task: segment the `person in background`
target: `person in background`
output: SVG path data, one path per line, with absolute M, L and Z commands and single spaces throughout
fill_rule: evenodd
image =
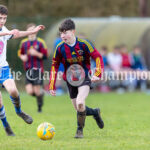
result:
M 110 72 L 112 72 L 114 77 L 112 79 L 112 80 L 109 81 L 109 86 L 113 89 L 119 88 L 120 90 L 120 80 L 117 80 L 116 78 L 116 73 L 120 71 L 121 71 L 122 63 L 122 58 L 120 52 L 120 47 L 118 46 L 114 46 L 113 51 L 109 53 L 108 54 L 108 58 L 107 56 L 109 66 L 110 68 Z M 115 76 L 115 79 L 113 79 L 114 78 Z
M 129 74 L 130 71 L 132 71 L 131 65 L 132 61 L 132 57 L 131 56 L 128 52 L 127 46 L 123 44 L 123 45 L 120 46 L 120 48 L 122 59 L 122 66 L 121 70 L 122 72 L 126 72 L 126 76 L 127 74 L 126 78 L 125 76 L 122 77 L 123 81 L 122 79 L 121 84 L 122 88 L 129 90 L 127 91 L 132 91 L 133 82 L 130 80 L 131 78 Z
M 104 68 L 106 77 L 108 76 L 110 69 L 108 62 L 108 50 L 107 46 L 102 46 L 99 51 L 102 56 L 104 64 Z M 106 82 L 102 82 L 98 84 L 98 91 L 105 93 L 110 92 L 110 88 L 108 84 L 109 84 L 109 81 L 104 81 Z
M 132 69 L 136 71 L 142 71 L 147 70 L 147 67 L 146 66 L 144 57 L 142 56 L 141 49 L 139 46 L 135 46 L 133 49 L 133 51 L 131 55 L 132 57 Z M 147 84 L 146 80 L 142 80 L 142 79 L 139 80 L 135 79 L 134 82 L 134 89 L 136 89 L 139 85 L 141 90 L 142 91 L 146 91 L 147 89 Z
M 131 69 L 131 60 L 132 62 L 131 56 L 128 52 L 127 46 L 125 45 L 121 45 L 120 48 L 122 59 L 122 68 L 125 69 Z
M 23 63 L 24 69 L 26 71 L 26 75 L 25 84 L 26 84 L 25 88 L 27 93 L 32 96 L 36 97 L 37 102 L 38 112 L 42 112 L 42 109 L 44 97 L 44 90 L 42 90 L 43 86 L 43 79 L 44 67 L 43 62 L 48 56 L 47 46 L 44 40 L 39 37 L 38 38 L 36 33 L 30 35 L 26 38 L 21 41 L 19 50 L 18 51 L 18 55 L 20 59 L 21 59 Z M 27 25 L 27 31 L 32 31 L 35 27 L 36 25 L 33 23 L 31 23 Z

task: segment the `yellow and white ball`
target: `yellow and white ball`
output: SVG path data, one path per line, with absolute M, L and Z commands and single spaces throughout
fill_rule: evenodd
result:
M 37 135 L 40 139 L 45 140 L 49 140 L 53 138 L 55 134 L 55 128 L 54 127 L 51 123 L 45 122 L 43 123 L 42 123 L 38 126 L 37 131 Z

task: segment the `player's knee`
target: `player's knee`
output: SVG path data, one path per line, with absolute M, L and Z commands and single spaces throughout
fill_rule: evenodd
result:
M 85 107 L 84 103 L 78 103 L 77 105 L 77 109 L 80 113 L 81 112 L 85 111 Z
M 26 89 L 27 94 L 31 95 L 31 97 L 34 93 L 32 89 Z
M 41 95 L 39 91 L 36 91 L 34 92 L 36 96 L 40 96 Z
M 36 87 L 38 88 L 34 88 L 34 90 L 33 90 L 36 96 L 40 96 L 41 95 L 41 91 L 40 88 Z
M 19 95 L 17 90 L 15 89 L 11 89 L 10 88 L 9 93 L 12 97 L 18 97 L 18 95 Z
M 27 94 L 32 95 L 30 96 L 34 95 L 33 91 L 27 91 Z

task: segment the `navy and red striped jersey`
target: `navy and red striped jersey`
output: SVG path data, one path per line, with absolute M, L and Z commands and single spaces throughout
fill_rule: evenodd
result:
M 57 45 L 56 49 L 54 53 L 50 75 L 50 79 L 49 88 L 51 90 L 55 90 L 55 84 L 58 70 L 60 62 L 63 63 L 65 69 L 63 77 L 65 81 L 66 79 L 66 72 L 70 65 L 74 64 L 78 64 L 82 66 L 85 72 L 85 75 L 89 75 L 88 74 L 90 70 L 90 57 L 91 57 L 95 60 L 96 64 L 96 68 L 95 75 L 99 77 L 101 77 L 104 67 L 102 57 L 98 51 L 87 41 L 79 38 L 76 38 L 76 42 L 74 46 L 70 46 L 64 42 L 63 41 Z
M 41 69 L 42 72 L 44 72 L 43 61 L 45 59 L 49 56 L 48 55 L 47 47 L 44 40 L 38 37 L 38 38 L 35 39 L 37 40 L 31 41 L 27 38 L 26 38 L 21 41 L 20 48 L 18 51 L 18 56 L 22 55 L 27 54 L 28 58 L 28 61 L 23 63 L 24 65 L 24 69 L 26 70 L 30 69 L 35 68 Z M 32 56 L 28 54 L 28 52 L 30 48 L 33 48 L 39 52 L 43 54 L 43 58 L 41 59 L 35 56 Z

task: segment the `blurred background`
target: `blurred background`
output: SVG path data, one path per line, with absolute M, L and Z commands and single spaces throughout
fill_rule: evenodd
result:
M 97 49 L 102 54 L 105 65 L 105 70 L 109 72 L 111 71 L 130 70 L 148 70 L 150 67 L 150 43 L 149 45 L 150 37 L 150 1 L 146 0 L 87 0 L 28 0 L 0 0 L 0 4 L 7 5 L 9 12 L 7 23 L 6 25 L 9 30 L 16 28 L 22 30 L 26 30 L 26 24 L 33 22 L 37 24 L 42 24 L 46 26 L 46 29 L 38 34 L 41 37 L 45 40 L 49 50 L 50 54 L 49 59 L 45 61 L 45 70 L 49 71 L 51 64 L 51 59 L 53 55 L 56 39 L 58 36 L 58 26 L 63 18 L 71 18 L 75 21 L 76 25 L 76 30 L 77 36 L 87 39 L 94 45 Z M 121 94 L 124 90 L 133 91 L 139 89 L 144 91 L 148 89 L 149 85 L 148 81 L 143 80 L 130 82 L 131 83 L 127 82 L 128 78 L 126 81 L 110 81 L 106 83 L 98 85 L 94 85 L 98 91 L 103 92 L 108 92 L 117 89 Z M 17 53 L 19 48 L 19 44 L 22 39 L 10 40 L 8 43 L 7 59 L 13 71 L 20 71 L 24 73 L 21 60 L 18 58 Z M 94 68 L 95 63 L 92 63 Z M 19 84 L 20 87 L 20 81 Z

